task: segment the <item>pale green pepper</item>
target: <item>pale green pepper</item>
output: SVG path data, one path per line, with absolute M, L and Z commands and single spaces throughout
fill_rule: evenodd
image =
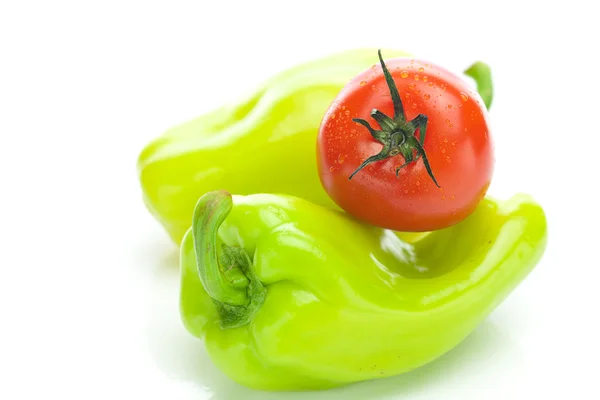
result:
M 362 224 L 343 213 L 298 198 L 265 194 L 232 197 L 224 191 L 207 193 L 197 202 L 192 226 L 181 245 L 181 315 L 188 332 L 203 339 L 211 357 L 219 368 L 239 384 L 262 390 L 302 390 L 327 388 L 400 374 L 432 361 L 458 344 L 529 274 L 543 254 L 546 244 L 546 220 L 543 210 L 527 196 L 520 195 L 502 203 L 485 199 L 473 214 L 455 226 L 430 233 L 416 243 L 403 242 L 393 232 Z

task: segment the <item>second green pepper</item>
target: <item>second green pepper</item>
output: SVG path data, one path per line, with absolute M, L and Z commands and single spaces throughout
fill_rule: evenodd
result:
M 224 189 L 236 194 L 267 193 L 285 193 L 305 198 L 318 204 L 333 205 L 320 183 L 316 168 L 316 139 L 318 130 L 325 111 L 339 92 L 352 77 L 376 62 L 376 49 L 360 49 L 337 54 L 292 68 L 275 76 L 246 98 L 173 128 L 146 146 L 138 157 L 138 170 L 145 203 L 151 212 L 165 228 L 175 242 L 179 242 L 189 227 L 194 207 L 198 198 L 205 193 L 213 190 Z M 384 50 L 389 57 L 407 56 L 407 53 L 395 50 Z

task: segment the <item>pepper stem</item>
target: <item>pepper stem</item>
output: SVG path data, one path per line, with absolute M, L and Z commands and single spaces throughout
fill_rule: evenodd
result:
M 192 233 L 199 277 L 206 292 L 213 300 L 221 317 L 221 327 L 224 329 L 242 326 L 250 322 L 262 304 L 266 295 L 266 289 L 253 272 L 250 258 L 244 248 L 233 246 L 217 246 L 217 234 L 219 228 L 231 211 L 233 204 L 232 197 L 227 191 L 215 191 L 204 194 L 198 201 L 195 208 L 192 225 Z
M 493 83 L 492 79 L 491 70 L 489 66 L 481 61 L 477 61 L 464 71 L 465 75 L 471 77 L 475 82 L 477 86 L 477 90 L 481 97 L 487 109 L 489 110 L 492 103 L 493 97 Z

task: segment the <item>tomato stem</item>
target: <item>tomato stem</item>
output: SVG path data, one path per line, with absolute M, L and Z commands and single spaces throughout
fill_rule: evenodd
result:
M 372 137 L 384 146 L 378 154 L 369 157 L 348 177 L 349 181 L 360 171 L 369 164 L 401 154 L 404 158 L 404 164 L 396 168 L 396 177 L 401 169 L 422 157 L 424 164 L 429 175 L 436 186 L 441 187 L 435 178 L 423 146 L 426 134 L 428 116 L 420 114 L 412 120 L 407 122 L 401 98 L 393 78 L 383 61 L 381 50 L 377 51 L 386 82 L 389 89 L 394 108 L 394 119 L 391 118 L 377 109 L 373 109 L 369 115 L 379 124 L 381 130 L 374 130 L 366 120 L 354 117 L 353 121 L 368 129 Z M 418 141 L 415 134 L 418 129 L 420 135 Z
M 406 120 L 405 116 L 402 102 L 396 85 L 392 77 L 383 60 L 382 56 L 381 49 L 378 50 L 378 55 L 382 68 L 386 82 L 388 86 L 394 107 L 394 118 L 397 119 L 401 118 L 402 120 Z

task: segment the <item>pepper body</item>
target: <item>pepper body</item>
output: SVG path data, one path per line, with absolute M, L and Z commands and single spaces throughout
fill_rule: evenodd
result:
M 250 95 L 233 104 L 226 105 L 198 118 L 174 127 L 147 145 L 138 157 L 137 167 L 145 204 L 167 231 L 175 242 L 179 242 L 189 227 L 196 202 L 201 195 L 212 190 L 224 189 L 235 194 L 268 193 L 281 193 L 302 197 L 318 204 L 335 206 L 322 187 L 317 173 L 316 158 L 316 138 L 324 112 L 347 82 L 356 74 L 374 64 L 375 49 L 360 49 L 337 54 L 292 68 L 273 77 Z M 385 54 L 391 57 L 407 56 L 407 53 L 387 49 Z
M 485 199 L 471 216 L 455 226 L 430 233 L 414 243 L 404 242 L 390 231 L 362 224 L 340 212 L 290 196 L 256 194 L 247 196 L 233 196 L 233 205 L 221 215 L 211 239 L 211 229 L 195 222 L 181 244 L 181 284 L 180 311 L 185 326 L 193 335 L 203 339 L 213 362 L 232 379 L 248 387 L 265 390 L 307 390 L 322 389 L 400 374 L 428 363 L 456 346 L 530 273 L 542 255 L 546 244 L 546 220 L 543 210 L 525 194 L 503 202 Z M 248 288 L 258 280 L 264 288 L 264 295 L 256 309 L 242 322 L 231 328 L 222 301 L 208 295 L 205 288 L 212 286 L 205 274 L 207 253 L 223 246 L 245 252 L 252 265 L 244 272 L 215 252 L 220 272 L 232 283 L 236 272 L 245 275 L 251 283 L 236 286 L 243 293 L 253 295 Z M 196 212 L 203 218 L 215 218 L 208 207 L 199 209 L 208 196 L 223 202 L 232 198 L 212 192 L 200 198 Z M 244 310 L 243 300 L 233 300 Z

